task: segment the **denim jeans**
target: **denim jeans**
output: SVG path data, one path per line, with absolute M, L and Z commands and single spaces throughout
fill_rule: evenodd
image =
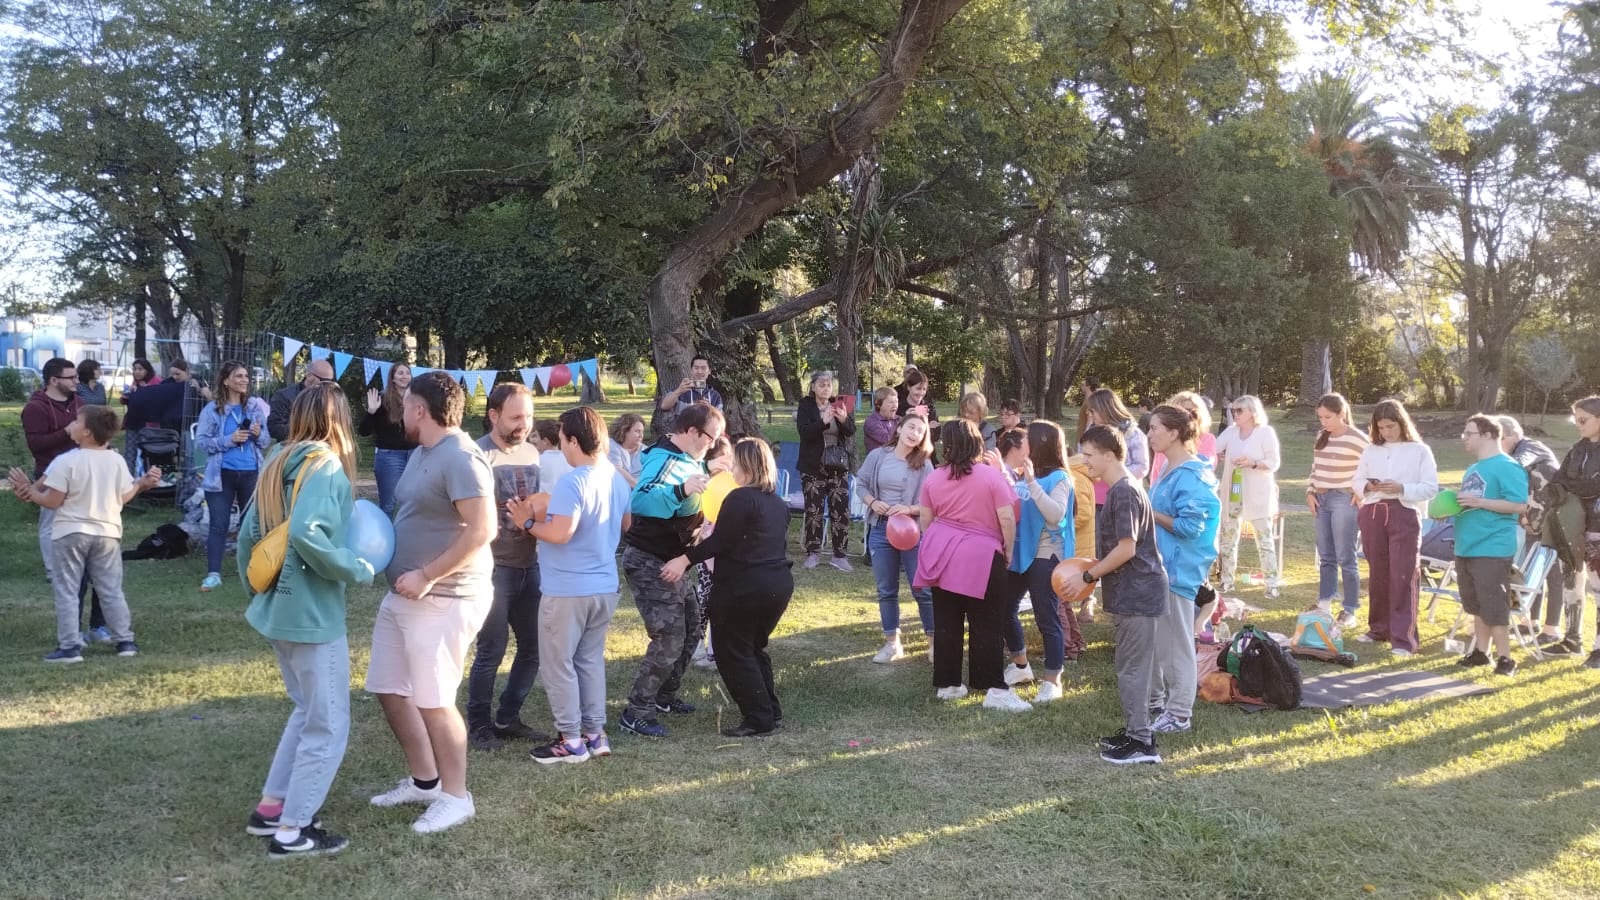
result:
M 350 721 L 349 652 L 347 638 L 343 638 L 320 644 L 271 641 L 288 694 L 294 705 L 270 767 L 263 791 L 264 796 L 284 798 L 281 825 L 309 826 L 324 803 L 346 751 Z
M 379 448 L 374 453 L 373 471 L 379 494 L 379 504 L 384 513 L 393 516 L 395 503 L 395 488 L 412 454 L 413 450 L 398 450 Z
M 886 519 L 879 519 L 869 532 L 867 542 L 871 555 L 871 566 L 875 577 L 882 630 L 886 635 L 898 632 L 900 626 L 899 581 L 902 573 L 909 587 L 914 579 L 918 563 L 918 551 L 915 547 L 906 551 L 897 550 L 889 544 L 886 531 Z M 931 590 L 924 588 L 911 588 L 911 593 L 916 602 L 923 631 L 930 635 L 934 633 L 933 607 Z
M 207 555 L 208 573 L 221 573 L 222 560 L 231 522 L 231 511 L 236 502 L 242 511 L 253 495 L 259 473 L 255 470 L 248 471 L 223 469 L 220 473 L 221 490 L 205 492 L 209 518 L 209 529 L 207 545 Z
M 508 725 L 516 721 L 539 672 L 539 644 L 540 573 L 537 566 L 526 569 L 497 565 L 493 569 L 493 602 L 476 638 L 476 651 L 468 678 L 467 724 L 471 729 L 496 723 Z M 515 634 L 517 648 L 494 722 L 490 718 L 495 682 L 508 645 L 508 634 Z
M 1360 605 L 1360 572 L 1356 554 L 1358 538 L 1358 510 L 1351 495 L 1343 492 L 1329 491 L 1318 495 L 1316 517 L 1316 538 L 1320 569 L 1318 601 L 1329 601 L 1337 595 L 1341 574 L 1343 579 L 1342 607 L 1345 612 L 1356 613 Z
M 1053 553 L 1048 559 L 1036 559 L 1024 573 L 1008 572 L 1010 591 L 1005 601 L 1009 617 L 1007 624 L 1006 647 L 1008 654 L 1015 655 L 1026 651 L 1025 637 L 1019 616 L 1023 594 L 1029 594 L 1036 624 L 1042 637 L 1046 673 L 1057 674 L 1064 668 L 1065 652 L 1065 634 L 1059 613 L 1059 605 L 1051 580 L 1052 573 L 1059 560 Z

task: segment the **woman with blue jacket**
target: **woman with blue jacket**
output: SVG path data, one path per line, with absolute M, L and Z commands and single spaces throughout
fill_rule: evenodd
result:
M 266 427 L 271 411 L 267 401 L 249 395 L 250 371 L 239 361 L 227 361 L 222 365 L 218 379 L 215 401 L 202 409 L 196 432 L 197 444 L 207 455 L 202 485 L 207 504 L 209 519 L 207 550 L 208 573 L 200 586 L 201 591 L 208 592 L 221 586 L 221 565 L 235 501 L 242 511 L 252 498 L 263 461 L 263 450 L 272 443 Z
M 1189 731 L 1197 683 L 1194 631 L 1197 614 L 1196 597 L 1218 555 L 1217 539 L 1221 513 L 1218 484 L 1210 464 L 1195 455 L 1198 427 L 1195 413 L 1165 404 L 1153 410 L 1149 440 L 1151 449 L 1166 456 L 1166 472 L 1154 488 L 1150 498 L 1156 524 L 1156 541 L 1168 578 L 1170 591 L 1166 611 L 1158 620 L 1150 708 L 1162 711 L 1153 719 L 1152 730 L 1162 734 Z
M 1014 551 L 1008 568 L 1010 591 L 1008 609 L 1015 610 L 1025 592 L 1029 595 L 1044 649 L 1044 669 L 1035 702 L 1050 702 L 1063 696 L 1060 681 L 1065 659 L 1065 636 L 1051 579 L 1055 565 L 1068 556 L 1067 548 L 1073 546 L 1074 484 L 1066 466 L 1065 434 L 1058 424 L 1038 419 L 1027 427 L 1023 444 L 1025 456 L 1020 464 L 1018 521 Z M 1013 613 L 1009 624 L 1008 649 L 1013 655 L 1013 669 L 1028 667 L 1025 655 L 1020 663 L 1015 660 L 1025 646 L 1020 622 Z

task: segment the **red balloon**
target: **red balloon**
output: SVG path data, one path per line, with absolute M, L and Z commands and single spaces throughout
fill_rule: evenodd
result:
M 1065 602 L 1074 603 L 1087 599 L 1093 590 L 1093 586 L 1083 582 L 1082 575 L 1097 561 L 1092 559 L 1070 558 L 1060 562 L 1052 572 L 1052 586 L 1059 599 Z
M 549 382 L 549 390 L 553 390 L 563 386 L 569 385 L 572 381 L 571 372 L 567 365 L 561 364 L 552 367 Z
M 917 521 L 912 517 L 905 515 L 894 515 L 887 520 L 886 531 L 886 536 L 890 545 L 899 551 L 908 551 L 915 548 L 920 540 L 920 529 Z

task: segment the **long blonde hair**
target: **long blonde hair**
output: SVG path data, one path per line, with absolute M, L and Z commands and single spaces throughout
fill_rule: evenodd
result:
M 288 438 L 262 469 L 255 497 L 259 533 L 264 535 L 285 521 L 287 514 L 287 491 L 283 488 L 288 461 L 304 445 L 323 445 L 339 458 L 347 478 L 353 486 L 357 479 L 357 447 L 354 439 L 348 402 L 337 384 L 319 383 L 300 392 L 291 406 Z

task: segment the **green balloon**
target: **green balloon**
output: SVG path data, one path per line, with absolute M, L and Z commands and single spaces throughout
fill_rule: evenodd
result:
M 1463 510 L 1459 503 L 1456 490 L 1442 490 L 1429 502 L 1428 513 L 1430 518 L 1439 519 L 1449 518 L 1460 514 Z

